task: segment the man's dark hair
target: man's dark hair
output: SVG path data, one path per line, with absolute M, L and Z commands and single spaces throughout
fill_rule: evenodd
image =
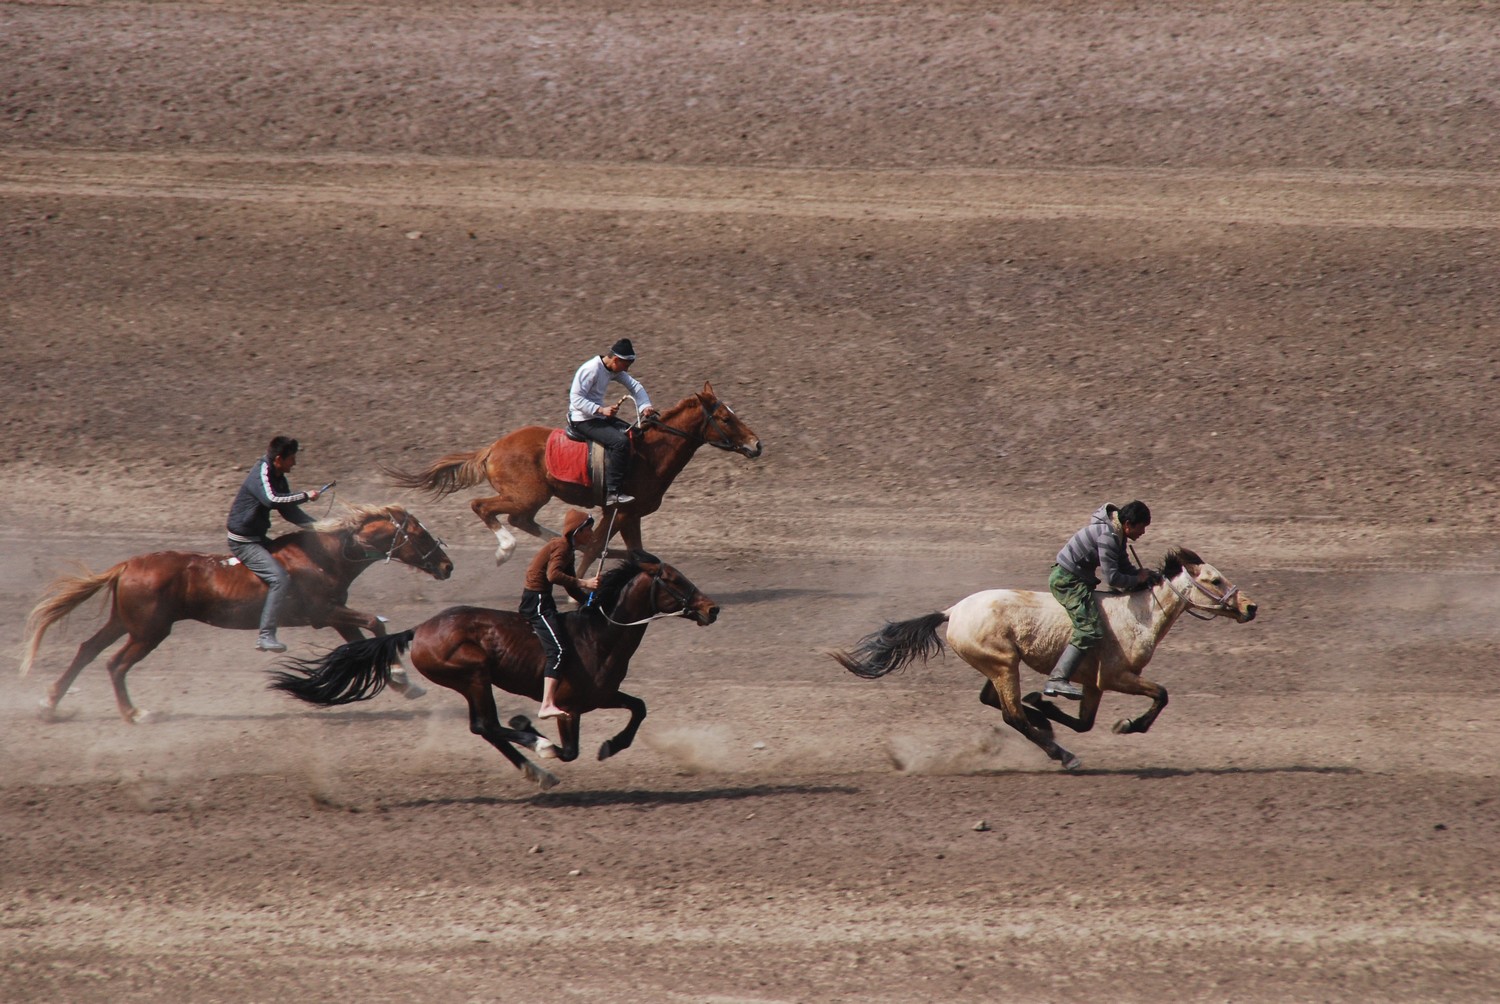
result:
M 298 441 L 294 438 L 278 435 L 271 440 L 266 455 L 269 460 L 288 457 L 297 453 L 299 449 Z
M 1119 510 L 1119 516 L 1122 522 L 1129 522 L 1135 525 L 1148 526 L 1151 521 L 1151 512 L 1144 502 L 1136 500 L 1128 503 Z

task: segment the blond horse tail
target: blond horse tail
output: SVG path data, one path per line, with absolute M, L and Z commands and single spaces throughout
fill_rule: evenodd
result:
M 387 467 L 381 467 L 387 477 L 397 486 L 421 490 L 436 498 L 479 484 L 487 479 L 485 468 L 491 447 L 485 447 L 469 453 L 456 453 L 443 456 L 421 471 L 414 473 L 403 472 Z
M 20 668 L 20 676 L 28 676 L 46 630 L 102 589 L 107 587 L 113 595 L 127 562 L 122 562 L 102 573 L 60 578 L 49 587 L 49 593 L 28 614 L 25 625 L 25 649 Z

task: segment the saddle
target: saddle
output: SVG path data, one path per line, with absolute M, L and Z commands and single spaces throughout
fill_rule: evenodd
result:
M 556 480 L 591 488 L 593 505 L 603 506 L 605 483 L 605 454 L 602 446 L 591 441 L 576 439 L 562 429 L 553 429 L 546 440 L 544 459 L 547 474 Z

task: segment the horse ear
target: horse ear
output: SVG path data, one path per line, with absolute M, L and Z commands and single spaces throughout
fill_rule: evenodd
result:
M 703 387 L 702 394 L 714 398 L 715 394 L 710 382 L 706 380 Z

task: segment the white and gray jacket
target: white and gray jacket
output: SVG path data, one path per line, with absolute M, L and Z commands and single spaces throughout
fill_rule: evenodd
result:
M 604 403 L 609 383 L 613 381 L 623 385 L 634 400 L 638 410 L 654 407 L 644 386 L 626 372 L 613 373 L 606 367 L 602 356 L 594 356 L 581 365 L 575 373 L 570 390 L 568 418 L 570 422 L 580 422 L 602 417 L 601 413 L 606 407 Z

